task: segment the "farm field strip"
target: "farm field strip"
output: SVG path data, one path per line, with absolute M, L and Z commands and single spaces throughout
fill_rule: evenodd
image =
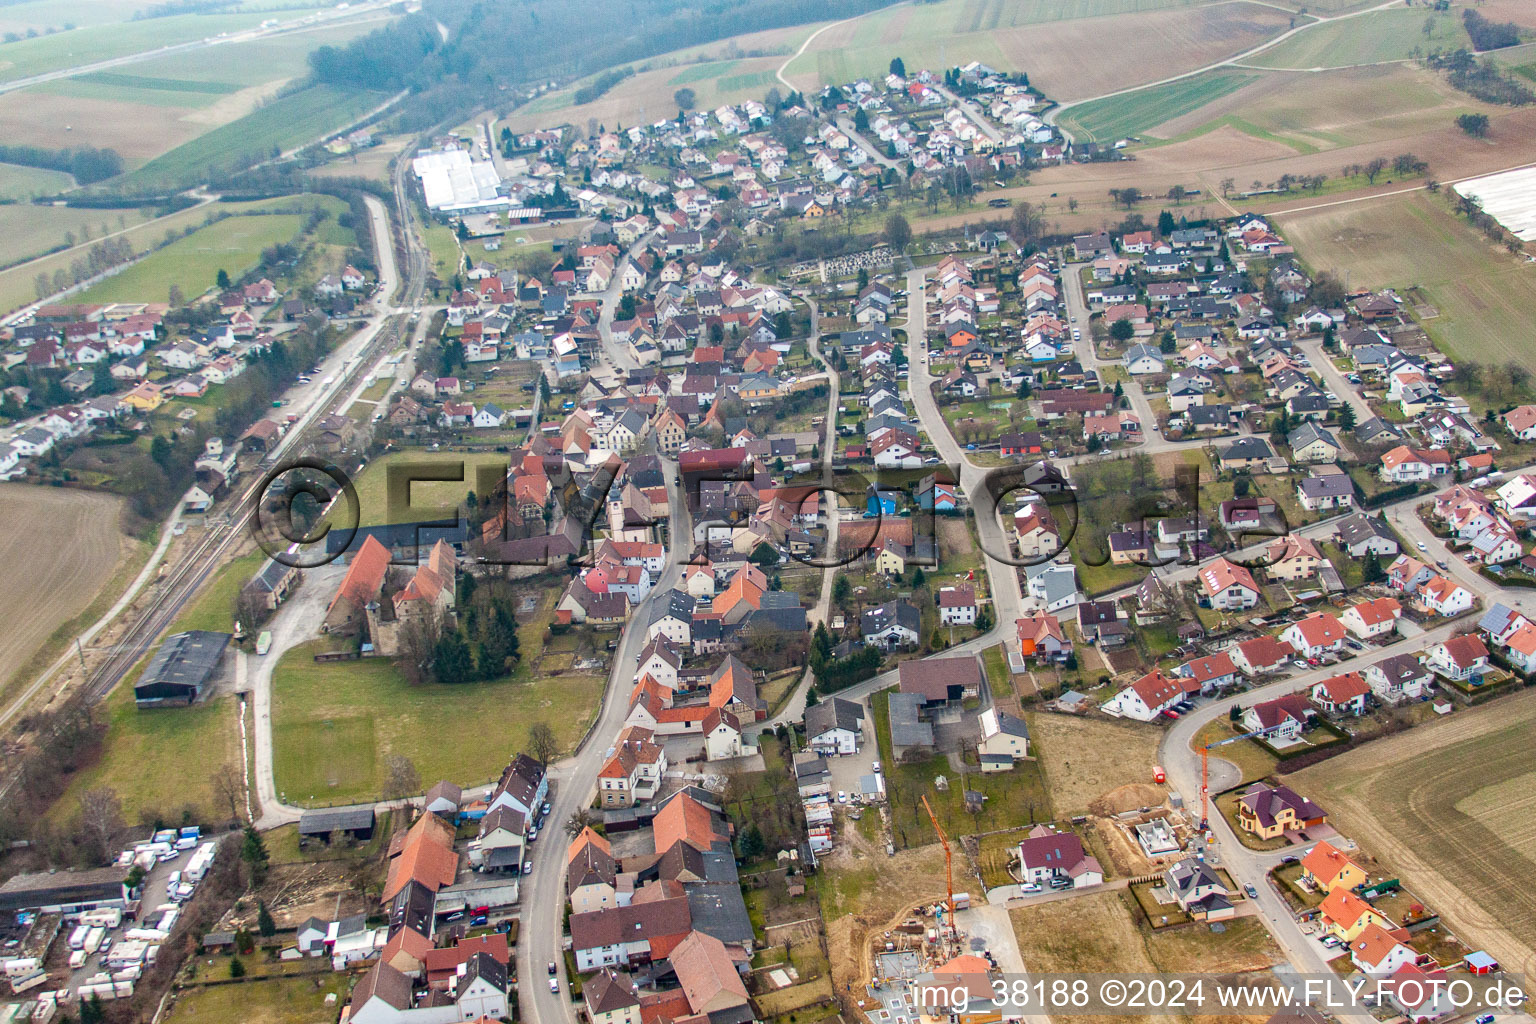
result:
M 1296 774 L 1294 787 L 1322 803 L 1338 827 L 1395 870 L 1414 893 L 1443 915 L 1471 946 L 1485 945 L 1509 969 L 1528 972 L 1535 965 L 1536 905 L 1529 884 L 1533 838 L 1529 814 L 1520 813 L 1536 790 L 1536 774 L 1529 756 L 1529 733 L 1536 720 L 1536 693 L 1525 692 L 1344 754 Z M 1514 796 L 1515 805 L 1499 800 Z

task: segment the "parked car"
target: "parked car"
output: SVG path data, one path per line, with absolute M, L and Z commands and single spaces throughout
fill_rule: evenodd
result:
M 552 994 L 559 994 L 560 990 L 558 978 L 551 977 L 549 980 L 549 988 Z
M 552 977 L 556 975 L 557 971 L 555 962 L 548 962 L 547 967 L 548 975 Z
M 1251 899 L 1258 899 L 1258 892 L 1256 888 L 1253 884 L 1249 883 L 1244 886 L 1246 895 Z
M 1425 543 L 1421 541 L 1416 543 L 1417 549 L 1422 552 L 1427 550 L 1427 547 Z
M 1298 669 L 1304 669 L 1308 667 L 1306 662 L 1298 658 L 1296 659 L 1292 659 L 1292 665 Z
M 846 804 L 848 801 L 848 796 L 846 791 L 839 791 L 837 795 L 837 802 L 840 804 Z
M 878 760 L 872 763 L 872 767 L 871 769 L 874 774 L 881 774 L 881 764 Z
M 1023 883 L 1020 887 L 1021 891 L 1027 893 L 1037 893 L 1041 891 L 1041 887 L 1039 885 L 1031 883 Z

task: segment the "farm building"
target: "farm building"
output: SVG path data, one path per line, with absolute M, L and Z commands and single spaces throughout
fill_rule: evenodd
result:
M 208 680 L 215 674 L 232 634 L 209 631 L 194 630 L 172 635 L 166 638 L 134 687 L 135 702 L 140 708 L 176 704 L 192 704 L 198 699 Z
M 352 809 L 325 809 L 304 811 L 299 822 L 299 840 L 301 848 L 313 840 L 329 844 L 338 840 L 364 842 L 371 840 L 375 826 L 375 811 L 370 807 Z

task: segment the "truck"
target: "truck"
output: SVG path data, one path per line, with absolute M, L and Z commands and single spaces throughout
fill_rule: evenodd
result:
M 267 654 L 271 648 L 272 638 L 270 631 L 262 631 L 259 635 L 256 644 L 256 654 L 263 656 Z

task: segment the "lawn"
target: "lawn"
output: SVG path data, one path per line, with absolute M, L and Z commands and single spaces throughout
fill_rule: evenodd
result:
M 169 188 L 181 188 L 207 179 L 211 172 L 220 173 L 315 141 L 345 125 L 383 101 L 383 95 L 365 91 L 341 89 L 325 85 L 313 85 L 273 101 L 240 118 L 198 136 L 111 183 L 117 188 L 130 193 Z
M 180 820 L 182 807 L 194 807 L 194 820 L 203 820 L 214 811 L 215 795 L 211 780 L 215 771 L 226 764 L 240 764 L 237 701 L 230 695 L 219 695 L 193 706 L 139 710 L 134 703 L 132 686 L 146 657 L 109 696 L 104 704 L 107 730 L 102 756 L 72 779 L 67 790 L 54 807 L 53 817 L 66 821 L 76 813 L 78 795 L 99 786 L 112 786 L 121 799 L 125 821 Z
M 1242 783 L 1246 784 L 1272 776 L 1278 760 L 1255 741 L 1247 740 L 1229 744 L 1211 752 L 1211 758 L 1227 761 L 1235 765 L 1242 774 Z M 1200 729 L 1191 743 L 1192 749 L 1198 750 L 1204 745 L 1233 737 L 1241 734 L 1233 730 L 1231 723 L 1215 719 Z
M 605 681 L 598 677 L 570 675 L 532 680 L 515 675 L 509 679 L 456 686 L 439 684 L 410 687 L 392 663 L 382 659 L 316 664 L 311 656 L 335 646 L 322 639 L 289 650 L 278 664 L 273 674 L 274 756 L 277 787 L 283 800 L 304 805 L 349 803 L 379 797 L 384 781 L 386 756 L 399 753 L 412 759 L 425 786 L 445 777 L 465 786 L 491 782 L 514 754 L 525 748 L 529 727 L 540 720 L 550 724 L 564 750 L 572 749 L 595 712 Z
M 215 222 L 155 252 L 117 274 L 94 285 L 78 297 L 84 302 L 163 302 L 174 284 L 190 299 L 214 287 L 219 269 L 236 278 L 258 263 L 262 249 L 292 241 L 302 229 L 303 219 L 299 214 L 266 214 L 231 217 Z
M 76 243 L 92 239 L 142 223 L 145 219 L 145 212 L 137 210 L 105 210 L 19 203 L 0 205 L 0 229 L 7 241 L 4 262 L 9 263 L 35 257 L 39 254 L 70 244 L 70 234 Z M 0 194 L 11 195 L 22 191 L 28 182 L 38 182 L 45 178 L 62 184 L 58 187 L 42 190 L 49 192 L 73 186 L 72 179 L 61 173 L 5 164 L 0 166 Z M 37 268 L 29 268 L 27 281 L 29 289 Z M 30 194 L 15 196 L 22 199 L 28 198 Z M 72 254 L 78 259 L 81 252 Z
M 962 776 L 953 770 L 944 754 L 916 763 L 897 763 L 891 753 L 888 709 L 889 690 L 873 695 L 872 708 L 888 789 L 893 835 L 898 849 L 930 844 L 935 838 L 931 822 L 920 801 L 924 795 L 951 839 L 960 836 L 1052 820 L 1051 800 L 1043 774 L 1034 762 L 1018 762 L 1012 771 L 982 775 L 977 767 Z M 973 814 L 966 809 L 963 790 L 973 789 L 986 795 L 980 813 Z M 934 782 L 940 775 L 947 779 L 947 787 L 941 791 Z
M 235 606 L 241 589 L 261 568 L 267 557 L 262 551 L 257 550 L 235 559 L 222 567 L 211 580 L 205 583 L 196 596 L 180 613 L 168 632 L 178 632 L 186 630 L 232 631 Z
M 1074 107 L 1061 115 L 1060 124 L 1079 139 L 1108 143 L 1140 134 L 1164 122 L 1191 112 L 1256 80 L 1258 75 L 1231 72 L 1214 72 L 1138 91 L 1130 94 L 1093 101 Z
M 1308 265 L 1319 271 L 1347 271 L 1352 288 L 1420 287 L 1438 315 L 1421 321 L 1434 343 L 1454 359 L 1500 364 L 1513 361 L 1536 370 L 1536 349 L 1525 341 L 1536 334 L 1536 267 L 1491 246 L 1448 209 L 1447 199 L 1422 192 L 1413 193 L 1279 217 L 1280 227 Z
M 178 992 L 174 1004 L 174 1019 L 181 1024 L 226 1024 L 237 1019 L 244 1024 L 308 1024 L 329 1018 L 336 1011 L 325 1003 L 327 994 L 336 994 L 339 1000 L 345 1001 L 350 979 L 346 973 L 326 972 L 298 977 L 249 981 L 243 984 L 215 985 L 188 988 Z
M 360 525 L 369 526 L 395 522 L 412 522 L 446 517 L 462 504 L 471 490 L 485 496 L 509 469 L 508 455 L 501 453 L 430 452 L 414 449 L 391 453 L 373 462 L 354 481 L 360 506 Z M 418 482 L 411 485 L 408 495 L 403 493 L 391 498 L 388 483 L 392 469 L 403 480 L 408 467 L 412 473 L 435 471 L 462 464 L 463 481 L 453 482 Z

